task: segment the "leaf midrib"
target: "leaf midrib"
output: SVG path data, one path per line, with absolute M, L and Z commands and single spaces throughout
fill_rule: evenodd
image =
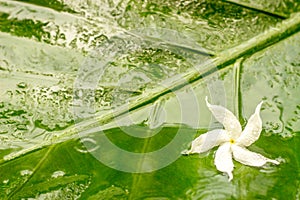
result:
M 68 140 L 70 137 L 74 137 L 79 132 L 85 131 L 105 124 L 111 121 L 115 118 L 126 114 L 130 111 L 133 111 L 151 103 L 163 96 L 187 86 L 191 83 L 198 81 L 215 72 L 220 69 L 228 67 L 238 59 L 246 55 L 251 55 L 276 43 L 292 35 L 300 30 L 300 12 L 291 15 L 291 17 L 283 21 L 275 26 L 243 43 L 239 45 L 221 52 L 208 61 L 193 68 L 188 72 L 176 79 L 172 80 L 167 80 L 167 88 L 165 83 L 163 87 L 159 87 L 151 91 L 147 91 L 138 98 L 127 105 L 123 105 L 112 111 L 83 121 L 65 130 L 60 135 L 53 138 L 50 143 L 56 143 Z M 49 145 L 49 141 L 45 141 L 45 142 L 31 148 L 22 150 L 11 154 L 5 157 L 0 163 L 5 162 L 5 160 L 11 160 L 31 151 L 41 148 L 44 146 Z

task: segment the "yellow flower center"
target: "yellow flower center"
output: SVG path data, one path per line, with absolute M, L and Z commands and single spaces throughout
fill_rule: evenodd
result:
M 236 141 L 232 139 L 231 138 L 229 142 L 232 144 L 236 143 L 234 142 Z

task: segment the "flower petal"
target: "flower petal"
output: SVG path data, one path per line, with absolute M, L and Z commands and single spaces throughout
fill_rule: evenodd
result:
M 211 105 L 208 101 L 206 96 L 206 102 L 207 106 L 212 113 L 216 120 L 223 124 L 224 127 L 228 132 L 233 139 L 235 139 L 239 137 L 241 133 L 242 129 L 240 124 L 239 122 L 232 112 L 221 106 L 215 105 Z
M 237 145 L 248 146 L 255 142 L 259 137 L 262 129 L 262 121 L 259 114 L 260 112 L 261 106 L 263 102 L 262 100 L 257 106 L 255 112 L 250 118 L 244 130 L 241 135 L 236 141 Z
M 201 135 L 194 140 L 191 145 L 191 149 L 186 151 L 183 151 L 182 154 L 183 154 L 202 153 L 207 151 L 218 145 L 219 145 L 224 142 L 228 142 L 229 140 L 228 134 L 227 134 L 225 130 L 219 129 L 215 129 L 217 130 L 213 130 Z
M 279 163 L 278 161 L 270 159 L 265 157 L 260 154 L 256 153 L 250 151 L 245 148 L 241 147 L 237 145 L 232 145 L 232 150 L 234 159 L 243 164 L 246 165 L 259 167 L 262 166 L 268 162 L 278 165 Z
M 232 172 L 234 167 L 232 159 L 231 144 L 229 143 L 224 143 L 224 144 L 220 146 L 216 152 L 215 157 L 215 162 L 216 168 L 220 171 L 227 173 L 229 177 L 229 181 L 231 181 L 233 178 Z

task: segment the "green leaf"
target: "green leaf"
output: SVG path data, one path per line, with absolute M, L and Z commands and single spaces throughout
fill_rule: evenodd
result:
M 0 1 L 0 94 L 0 199 L 11 199 L 172 199 L 297 199 L 299 195 L 299 141 L 299 123 L 300 103 L 297 97 L 299 93 L 300 17 L 298 1 L 261 2 L 240 0 L 216 1 L 209 0 L 189 1 L 98 1 L 78 2 L 66 1 L 62 3 L 54 1 L 44 2 L 32 0 L 28 1 Z M 258 102 L 264 101 L 261 113 L 263 124 L 262 137 L 250 149 L 273 159 L 277 158 L 282 163 L 278 166 L 267 166 L 263 168 L 250 167 L 235 163 L 234 178 L 231 182 L 213 166 L 215 148 L 205 155 L 184 157 L 180 154 L 196 136 L 221 125 L 214 122 L 204 103 L 204 96 L 210 96 L 213 104 L 224 104 L 238 116 L 241 123 L 245 125 Z M 89 103 L 93 102 L 92 111 L 82 107 L 82 116 L 73 115 L 78 96 L 91 100 L 81 103 L 89 108 Z M 76 83 L 84 80 L 90 85 L 96 80 L 93 96 L 89 99 L 89 91 L 79 92 Z M 96 70 L 101 70 L 103 66 L 102 76 L 98 79 Z M 90 73 L 83 70 L 95 70 Z

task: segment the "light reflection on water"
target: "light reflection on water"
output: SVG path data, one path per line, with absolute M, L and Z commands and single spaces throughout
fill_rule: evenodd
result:
M 235 161 L 234 177 L 232 181 L 228 183 L 228 177 L 217 170 L 214 164 L 214 153 L 216 149 L 202 155 L 183 156 L 170 165 L 164 168 L 154 172 L 137 174 L 133 175 L 133 180 L 130 179 L 131 175 L 122 174 L 123 178 L 132 180 L 134 187 L 127 190 L 135 197 L 148 198 L 152 195 L 155 196 L 162 193 L 167 193 L 168 198 L 172 199 L 172 196 L 180 196 L 184 199 L 257 199 L 268 197 L 279 199 L 288 196 L 293 196 L 297 190 L 298 179 L 297 178 L 298 171 L 297 156 L 293 153 L 297 147 L 297 142 L 293 139 L 288 141 L 284 141 L 275 136 L 268 137 L 262 136 L 255 144 L 250 147 L 265 155 L 271 155 L 273 159 L 279 156 L 281 162 L 279 166 L 267 165 L 261 168 L 245 166 Z M 110 140 L 120 147 L 135 150 L 142 148 L 139 144 L 148 143 L 147 150 L 160 148 L 168 142 L 167 133 L 175 133 L 178 128 L 164 128 L 156 135 L 157 139 L 151 138 L 143 138 L 143 140 L 157 140 L 150 143 L 143 141 L 138 141 L 133 138 L 120 136 L 124 130 L 128 131 L 136 129 L 146 129 L 143 131 L 152 130 L 146 127 L 138 126 L 127 126 L 126 129 L 120 128 L 105 131 L 109 136 Z M 158 186 L 163 183 L 171 185 L 161 187 Z M 193 130 L 189 128 L 185 130 L 187 134 Z M 136 186 L 140 191 L 142 187 L 144 192 L 135 191 Z M 118 178 L 111 181 L 112 185 Z M 181 144 L 186 147 L 189 144 Z M 139 181 L 135 182 L 136 177 Z M 126 184 L 121 186 L 125 188 Z M 281 190 L 285 191 L 284 195 Z M 127 162 L 131 162 L 129 158 Z M 101 168 L 98 172 L 101 173 Z M 168 176 L 172 177 L 170 180 Z

